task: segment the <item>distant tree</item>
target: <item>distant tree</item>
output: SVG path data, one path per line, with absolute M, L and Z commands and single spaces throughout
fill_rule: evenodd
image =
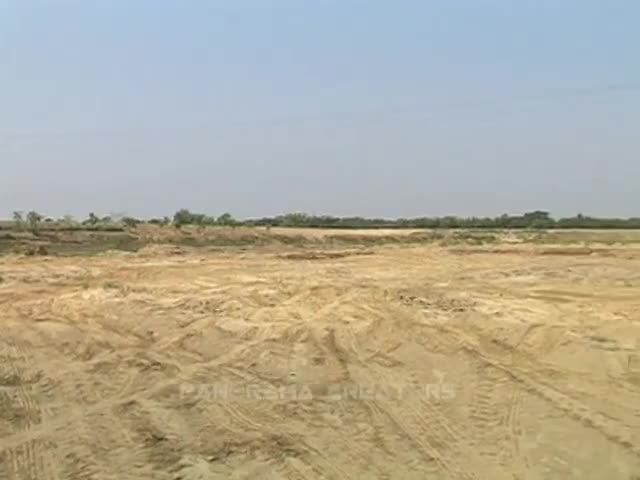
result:
M 38 231 L 39 225 L 43 218 L 40 214 L 34 211 L 30 211 L 27 215 L 27 221 L 29 228 L 29 229 L 32 233 L 36 233 Z
M 203 215 L 199 223 L 203 226 L 212 226 L 216 224 L 216 218 L 212 216 L 209 216 Z
M 309 217 L 306 213 L 301 213 L 295 212 L 297 213 L 290 213 L 285 215 L 282 223 L 286 226 L 302 226 L 308 223 Z
M 176 228 L 180 228 L 184 225 L 196 225 L 202 227 L 209 225 L 213 225 L 216 223 L 216 219 L 207 215 L 198 213 L 193 213 L 186 209 L 182 209 L 175 213 L 173 219 L 173 223 Z
M 142 223 L 141 221 L 135 218 L 131 217 L 125 217 L 121 219 L 122 224 L 129 228 L 132 228 L 138 225 L 138 224 Z
M 100 220 L 95 214 L 96 213 L 91 212 L 88 217 L 83 223 L 83 224 L 87 224 L 93 226 L 97 225 L 98 224 Z
M 547 219 L 538 218 L 533 220 L 528 224 L 529 229 L 530 228 L 535 229 L 546 229 L 553 228 L 554 224 L 554 222 Z
M 185 209 L 179 209 L 174 215 L 173 219 L 173 223 L 176 228 L 179 228 L 185 225 L 191 224 L 193 221 L 193 214 L 189 210 Z
M 13 214 L 13 219 L 15 226 L 16 230 L 20 230 L 23 228 L 24 222 L 23 213 L 20 211 L 14 211 Z
M 171 221 L 169 217 L 165 216 L 161 218 L 153 218 L 147 221 L 150 224 L 162 226 L 165 226 L 171 223 Z
M 229 213 L 224 213 L 217 218 L 217 223 L 220 225 L 228 226 L 230 225 L 234 225 L 236 222 L 232 215 Z
M 523 215 L 524 218 L 529 219 L 534 219 L 549 220 L 550 216 L 549 212 L 545 211 L 535 210 L 537 211 L 528 212 Z

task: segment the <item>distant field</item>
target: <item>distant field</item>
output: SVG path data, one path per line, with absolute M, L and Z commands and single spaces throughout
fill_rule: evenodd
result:
M 297 246 L 301 248 L 317 246 L 328 247 L 433 244 L 441 246 L 511 244 L 545 244 L 552 245 L 579 244 L 585 246 L 615 246 L 640 244 L 640 230 L 561 230 L 543 231 L 539 230 L 437 229 L 347 229 L 236 227 L 209 227 L 201 228 L 189 226 L 178 229 L 168 226 L 141 225 L 131 229 L 85 229 L 65 230 L 44 228 L 34 234 L 27 231 L 0 230 L 0 254 L 11 254 L 88 255 L 112 250 L 135 251 L 147 245 L 164 244 L 202 248 L 263 247 L 286 245 Z

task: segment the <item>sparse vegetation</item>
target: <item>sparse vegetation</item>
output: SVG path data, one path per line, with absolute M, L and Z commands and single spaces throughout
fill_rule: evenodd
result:
M 34 234 L 38 232 L 39 225 L 43 218 L 40 214 L 34 211 L 30 211 L 27 215 L 27 223 L 30 231 Z
M 454 216 L 389 219 L 356 217 L 342 217 L 310 215 L 299 212 L 272 217 L 266 217 L 257 219 L 235 220 L 227 213 L 215 219 L 203 214 L 194 214 L 184 208 L 174 215 L 174 225 L 179 227 L 185 225 L 237 225 L 275 227 L 318 228 L 347 229 L 389 228 L 461 229 L 503 230 L 508 229 L 531 230 L 566 229 L 640 229 L 640 217 L 624 219 L 620 218 L 604 218 L 590 217 L 579 214 L 574 217 L 555 219 L 546 211 L 534 211 L 519 215 L 502 215 L 498 217 L 458 217 Z
M 121 221 L 121 223 L 125 226 L 129 228 L 133 228 L 143 222 L 133 217 L 124 217 Z
M 459 217 L 455 216 L 388 219 L 357 217 L 339 217 L 324 215 L 310 215 L 300 212 L 286 214 L 272 217 L 237 219 L 227 212 L 217 216 L 200 213 L 194 213 L 187 209 L 179 209 L 172 218 L 167 217 L 144 220 L 124 215 L 118 219 L 110 216 L 100 218 L 93 212 L 81 223 L 74 222 L 73 217 L 67 215 L 61 219 L 47 219 L 46 228 L 50 229 L 67 228 L 94 230 L 132 228 L 144 224 L 167 226 L 171 224 L 178 229 L 188 225 L 203 227 L 214 226 L 264 226 L 267 230 L 274 227 L 350 229 L 418 229 L 505 230 L 537 231 L 542 236 L 546 230 L 592 229 L 640 229 L 640 217 L 624 218 L 608 218 L 592 217 L 579 214 L 573 217 L 555 219 L 546 211 L 534 211 L 519 215 L 510 215 L 506 214 L 496 217 Z M 25 229 L 25 224 L 33 230 L 32 225 L 19 210 L 13 213 L 13 227 L 17 230 Z M 36 224 L 41 224 L 44 217 L 40 216 Z
M 202 214 L 193 213 L 186 209 L 181 209 L 174 214 L 173 221 L 173 225 L 178 228 L 187 225 L 195 225 L 199 226 L 206 225 L 213 225 L 216 223 L 215 218 Z
M 218 217 L 216 221 L 217 225 L 228 226 L 232 226 L 237 224 L 238 222 L 234 219 L 230 213 L 224 213 L 224 214 Z
M 20 211 L 15 211 L 14 210 L 13 215 L 14 228 L 19 231 L 23 229 L 24 221 L 23 217 L 23 213 Z
M 93 212 L 91 212 L 88 217 L 83 223 L 85 225 L 89 225 L 94 226 L 98 224 L 100 220 Z

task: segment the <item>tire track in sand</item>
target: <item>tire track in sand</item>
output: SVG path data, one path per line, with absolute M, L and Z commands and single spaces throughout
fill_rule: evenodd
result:
M 32 393 L 35 385 L 39 379 L 39 375 L 29 376 L 28 373 L 31 367 L 29 360 L 29 351 L 21 347 L 9 338 L 4 340 L 0 352 L 0 356 L 4 370 L 1 374 L 0 383 L 15 395 L 8 395 L 9 400 L 5 406 L 9 413 L 21 421 L 15 422 L 20 426 L 12 433 L 29 432 L 35 427 L 42 425 L 45 420 L 46 414 Z M 52 445 L 36 438 L 13 446 L 3 446 L 4 441 L 0 440 L 0 468 L 4 470 L 5 478 L 16 479 L 58 480 L 53 453 L 54 449 Z
M 481 460 L 473 451 L 465 434 L 447 418 L 432 400 L 403 394 L 400 399 L 387 398 L 383 395 L 374 401 L 402 434 L 418 447 L 427 461 L 436 463 L 440 468 L 441 472 L 453 478 L 467 480 L 475 480 L 480 478 L 476 472 L 491 472 L 491 478 L 503 479 L 512 478 L 506 473 Z M 359 350 L 358 341 L 350 327 L 339 329 L 343 336 L 333 333 L 334 349 L 340 352 L 341 357 L 348 358 L 352 377 L 356 383 L 366 385 L 383 384 L 394 385 L 393 377 L 375 365 L 365 364 L 365 358 Z
M 574 399 L 571 392 L 563 391 L 551 384 L 548 373 L 541 367 L 523 357 L 514 358 L 510 361 L 493 357 L 484 351 L 477 340 L 470 337 L 468 333 L 448 326 L 441 325 L 436 327 L 445 334 L 457 336 L 463 340 L 463 349 L 469 354 L 478 360 L 503 372 L 527 392 L 542 399 L 563 412 L 576 421 L 598 432 L 606 438 L 636 456 L 640 458 L 640 445 L 634 442 L 627 427 L 597 411 L 591 409 L 578 400 Z

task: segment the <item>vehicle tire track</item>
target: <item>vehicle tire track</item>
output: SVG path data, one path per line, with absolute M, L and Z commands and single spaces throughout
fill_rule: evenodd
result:
M 465 340 L 463 348 L 475 358 L 503 372 L 522 387 L 526 391 L 546 401 L 556 408 L 564 412 L 570 417 L 584 425 L 597 431 L 609 440 L 640 458 L 640 445 L 634 443 L 626 427 L 619 423 L 588 407 L 572 397 L 570 393 L 564 392 L 548 383 L 550 377 L 546 371 L 540 372 L 535 364 L 528 362 L 523 366 L 517 366 L 506 361 L 495 358 L 487 354 L 479 345 L 477 341 L 470 340 L 467 334 L 448 327 L 443 326 L 439 327 L 452 334 L 456 334 Z
M 45 420 L 45 413 L 32 394 L 35 385 L 39 379 L 39 374 L 29 378 L 28 372 L 30 368 L 29 352 L 23 349 L 9 338 L 3 341 L 4 345 L 0 357 L 6 370 L 0 379 L 4 386 L 14 389 L 15 395 L 9 395 L 8 408 L 21 422 L 11 422 L 20 426 L 11 433 L 31 432 L 34 427 L 40 427 Z M 58 479 L 52 456 L 54 448 L 40 439 L 31 439 L 25 442 L 12 446 L 6 446 L 0 453 L 8 479 L 23 479 L 54 480 Z
M 395 400 L 382 397 L 376 399 L 376 403 L 393 422 L 399 430 L 419 448 L 427 462 L 436 462 L 443 473 L 456 479 L 473 480 L 480 478 L 475 474 L 475 468 L 467 468 L 460 459 L 471 460 L 471 463 L 481 463 L 485 472 L 490 467 L 484 462 L 480 462 L 473 453 L 463 433 L 448 420 L 444 414 L 427 399 L 408 397 L 403 394 L 401 398 L 401 409 Z M 378 384 L 383 380 L 388 382 L 391 378 L 382 370 L 365 364 L 356 338 L 351 328 L 340 329 L 344 336 L 334 335 L 334 348 L 352 366 L 352 374 L 357 384 L 371 385 Z M 506 478 L 506 472 L 494 471 L 491 478 Z
M 498 383 L 505 380 L 506 376 L 499 371 L 489 366 L 478 364 L 475 370 L 475 377 L 479 379 L 474 386 L 470 412 L 469 417 L 473 424 L 477 433 L 476 437 L 474 440 L 475 448 L 483 455 L 495 458 L 498 456 L 500 450 L 499 446 L 495 444 L 495 439 L 490 434 L 501 426 L 503 413 L 501 412 L 500 405 L 495 402 L 495 391 L 499 387 Z

